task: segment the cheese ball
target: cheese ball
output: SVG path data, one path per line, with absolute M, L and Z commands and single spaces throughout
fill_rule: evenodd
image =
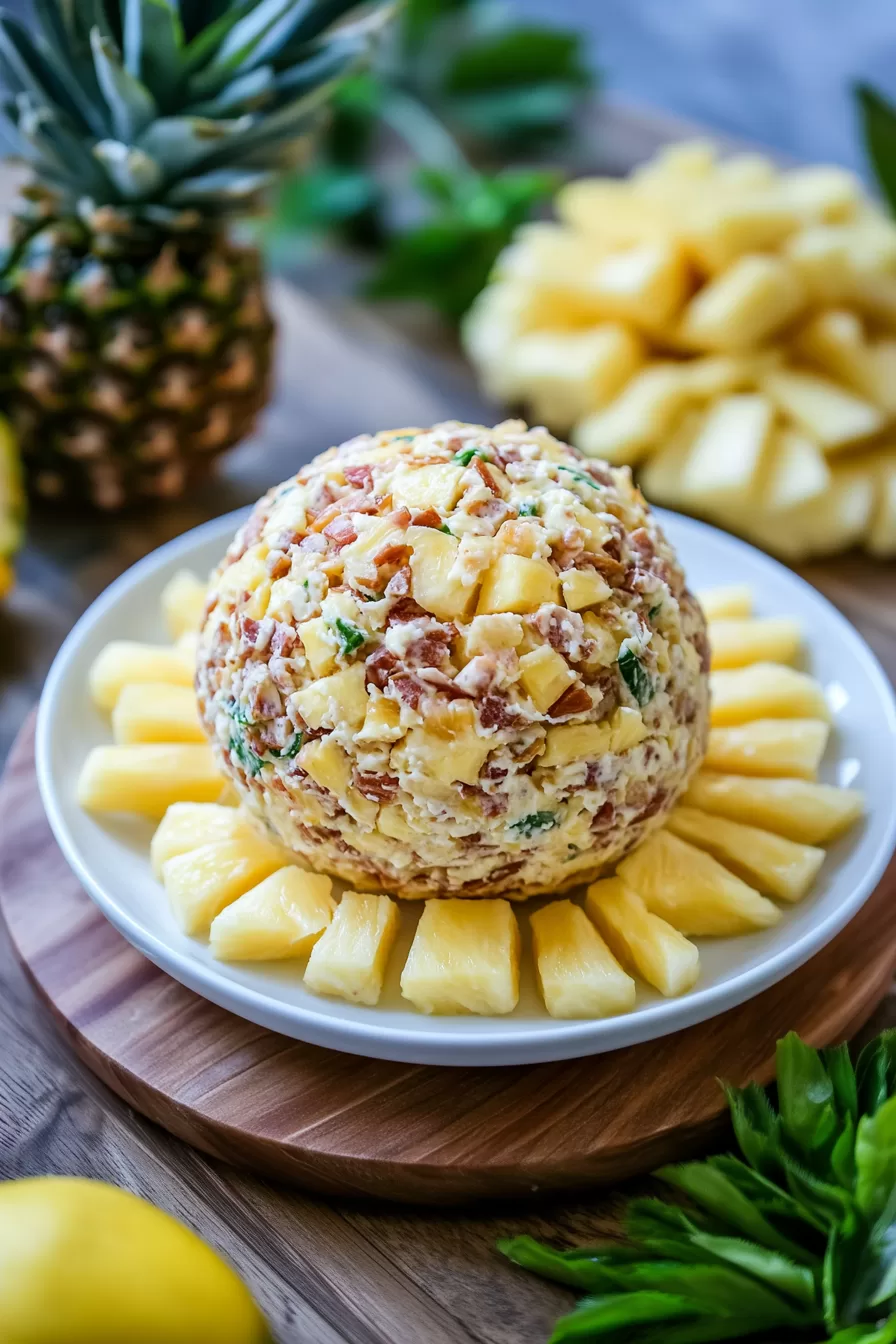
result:
M 708 647 L 704 618 L 668 542 L 627 470 L 585 459 L 542 429 L 511 420 L 492 428 L 455 422 L 357 437 L 324 453 L 265 496 L 238 533 L 212 580 L 198 657 L 197 686 L 201 715 L 221 765 L 246 805 L 299 860 L 360 886 L 404 896 L 526 896 L 555 892 L 605 873 L 668 814 L 704 754 L 708 728 Z

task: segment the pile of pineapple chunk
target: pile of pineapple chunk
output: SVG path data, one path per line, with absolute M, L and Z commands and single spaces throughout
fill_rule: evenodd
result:
M 720 160 L 711 144 L 689 141 L 669 148 L 622 180 L 591 178 L 568 183 L 555 199 L 558 222 L 525 225 L 502 257 L 465 323 L 465 346 L 488 392 L 503 401 L 526 406 L 530 418 L 570 437 L 586 454 L 635 467 L 648 499 L 722 524 L 792 561 L 862 545 L 878 556 L 896 553 L 896 227 L 847 170 L 822 166 L 780 171 L 766 157 L 748 153 Z
M 538 986 L 548 1013 L 557 1018 L 599 1018 L 633 1009 L 640 983 L 668 997 L 683 994 L 697 982 L 701 963 L 694 937 L 739 935 L 769 927 L 780 919 L 780 907 L 805 897 L 825 857 L 823 846 L 845 831 L 863 812 L 861 793 L 815 782 L 830 732 L 830 711 L 819 683 L 795 667 L 802 646 L 800 627 L 790 619 L 753 617 L 751 590 L 735 586 L 701 594 L 712 641 L 712 725 L 705 764 L 666 823 L 620 863 L 615 876 L 591 884 L 582 903 L 569 899 L 534 902 L 528 923 Z M 345 891 L 337 901 L 330 877 L 298 867 L 293 857 L 264 837 L 229 794 L 200 730 L 191 682 L 196 630 L 205 600 L 201 581 L 184 572 L 170 581 L 162 605 L 175 643 L 165 647 L 118 641 L 105 647 L 91 669 L 90 690 L 97 707 L 110 713 L 114 743 L 94 748 L 82 768 L 78 792 L 80 804 L 94 812 L 132 812 L 159 822 L 151 843 L 151 862 L 178 925 L 187 936 L 208 938 L 212 955 L 223 961 L 304 961 L 304 983 L 312 992 L 371 1006 L 379 1002 L 400 923 L 399 904 L 385 893 Z M 451 898 L 424 902 L 399 980 L 403 997 L 423 1013 L 499 1015 L 513 1012 L 519 1000 L 521 929 L 517 912 L 508 900 Z M 404 903 L 408 919 L 421 909 L 417 902 Z

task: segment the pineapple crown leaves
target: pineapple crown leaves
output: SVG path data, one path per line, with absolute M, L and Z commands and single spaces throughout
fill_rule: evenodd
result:
M 655 1174 L 680 1197 L 676 1204 L 652 1198 L 631 1201 L 625 1219 L 626 1240 L 558 1252 L 524 1235 L 498 1244 L 515 1264 L 589 1294 L 555 1328 L 550 1344 L 592 1341 L 625 1344 L 696 1344 L 773 1333 L 773 1338 L 832 1339 L 837 1344 L 896 1344 L 896 1031 L 887 1031 L 866 1046 L 854 1065 L 845 1046 L 816 1052 L 792 1033 L 778 1043 L 776 1096 L 755 1085 L 726 1089 L 735 1136 L 742 1156 L 719 1155 L 662 1169 Z
M 92 204 L 120 206 L 164 223 L 191 206 L 208 215 L 257 208 L 261 194 L 283 169 L 298 161 L 303 141 L 339 81 L 360 63 L 392 6 L 384 0 L 152 0 L 34 0 L 39 32 L 34 36 L 13 16 L 0 10 L 0 78 L 7 88 L 0 104 L 18 150 L 52 191 L 73 203 L 86 197 Z

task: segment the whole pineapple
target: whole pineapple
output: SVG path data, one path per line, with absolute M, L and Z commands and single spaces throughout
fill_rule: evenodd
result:
M 274 327 L 264 299 L 260 258 L 255 249 L 233 242 L 229 227 L 234 216 L 258 211 L 279 172 L 296 163 L 336 81 L 362 57 L 384 5 L 345 0 L 34 0 L 41 32 L 35 37 L 11 15 L 0 15 L 0 78 L 8 90 L 0 107 L 34 176 L 16 211 L 10 248 L 0 259 L 0 407 L 16 426 L 30 487 L 39 496 L 82 500 L 110 510 L 143 497 L 178 495 L 204 462 L 242 438 L 268 397 Z

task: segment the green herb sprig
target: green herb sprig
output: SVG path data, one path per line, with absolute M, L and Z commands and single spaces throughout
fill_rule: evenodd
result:
M 654 683 L 639 657 L 630 646 L 623 646 L 617 660 L 620 673 L 633 696 L 641 706 L 650 701 L 655 693 Z
M 596 1341 L 624 1344 L 701 1344 L 762 1334 L 775 1339 L 830 1339 L 839 1344 L 895 1344 L 896 1325 L 896 1031 L 887 1031 L 866 1046 L 853 1067 L 846 1045 L 816 1052 L 792 1032 L 777 1044 L 777 1098 L 756 1085 L 726 1089 L 739 1156 L 722 1155 L 661 1169 L 656 1175 L 677 1193 L 680 1203 L 641 1198 L 630 1202 L 625 1219 L 626 1241 L 558 1251 L 525 1236 L 499 1242 L 499 1249 L 518 1265 L 586 1293 L 573 1312 L 558 1321 L 549 1344 Z
M 551 829 L 560 823 L 556 812 L 546 810 L 532 813 L 527 815 L 515 822 L 511 823 L 510 829 L 514 831 L 519 835 L 528 838 L 539 832 Z

